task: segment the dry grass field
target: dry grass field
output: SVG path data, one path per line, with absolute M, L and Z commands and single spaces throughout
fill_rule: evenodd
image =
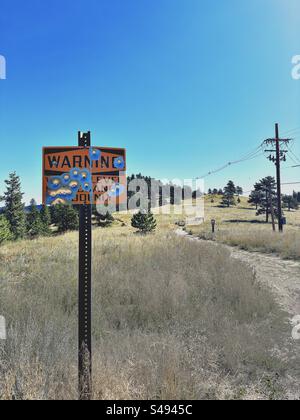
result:
M 205 224 L 198 226 L 189 226 L 187 230 L 203 239 L 211 239 L 233 246 L 237 246 L 245 250 L 279 254 L 282 258 L 293 259 L 300 259 L 300 210 L 296 211 L 290 211 L 285 210 L 285 216 L 288 220 L 284 230 L 284 234 L 273 233 L 271 223 L 265 224 L 265 216 L 256 216 L 256 212 L 255 208 L 249 205 L 246 198 L 241 197 L 241 203 L 236 206 L 228 208 L 224 208 L 220 206 L 220 197 L 214 196 L 214 203 L 211 203 L 211 198 L 207 196 L 205 199 Z M 216 219 L 216 229 L 215 236 L 211 234 L 211 219 Z
M 286 315 L 278 305 L 270 289 L 259 283 L 251 267 L 231 258 L 228 250 L 206 242 L 193 243 L 178 237 L 172 232 L 174 220 L 164 216 L 159 218 L 159 228 L 157 233 L 147 236 L 136 235 L 129 226 L 116 225 L 111 228 L 94 230 L 93 249 L 93 315 L 94 399 L 280 399 L 288 397 L 287 375 L 296 363 L 291 348 L 291 329 Z M 0 313 L 6 317 L 8 327 L 7 341 L 0 343 L 0 399 L 77 399 L 77 233 L 71 233 L 63 236 L 9 244 L 0 248 Z

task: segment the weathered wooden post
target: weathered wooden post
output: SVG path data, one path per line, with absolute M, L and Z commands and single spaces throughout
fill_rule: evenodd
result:
M 214 219 L 211 220 L 212 232 L 214 235 L 215 231 L 216 220 Z

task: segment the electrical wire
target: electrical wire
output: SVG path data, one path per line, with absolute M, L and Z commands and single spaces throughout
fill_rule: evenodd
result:
M 255 149 L 251 152 L 249 152 L 241 157 L 239 160 L 229 162 L 221 167 L 211 171 L 198 178 L 198 179 L 202 179 L 214 174 L 216 174 L 231 166 L 247 161 L 255 159 L 260 156 L 264 154 L 263 152 L 262 154 L 262 144 Z
M 300 182 L 291 182 L 287 183 L 283 183 L 280 185 L 296 185 L 300 184 Z
M 223 170 L 233 165 L 257 158 L 264 154 L 261 152 L 262 146 L 261 144 L 260 146 L 259 146 L 251 152 L 248 153 L 244 155 L 239 159 L 235 161 L 229 162 L 216 170 L 210 172 L 203 176 L 203 178 L 210 175 L 221 172 Z
M 289 169 L 296 168 L 300 167 L 300 164 L 297 164 L 297 165 L 282 167 L 280 168 L 283 170 Z
M 262 146 L 262 144 L 260 144 L 257 148 L 250 152 L 249 152 L 241 157 L 239 160 L 240 161 L 248 158 L 253 156 L 255 154 L 261 150 Z M 236 162 L 238 162 L 237 160 Z
M 297 165 L 299 164 L 300 163 L 296 161 L 292 156 L 288 154 L 288 158 L 296 165 Z M 292 165 L 291 167 L 293 167 Z
M 293 156 L 293 159 L 290 155 L 290 159 L 294 161 L 294 163 L 299 164 L 300 164 L 300 159 L 298 157 L 293 151 L 291 147 L 292 146 L 287 145 L 288 152 Z M 295 158 L 296 160 L 296 161 L 294 160 Z
M 287 135 L 291 133 L 300 131 L 300 127 L 296 127 L 296 128 L 289 130 L 283 133 L 283 135 Z
M 257 148 L 250 152 L 244 155 L 239 159 L 238 160 L 229 162 L 218 168 L 210 171 L 197 179 L 203 179 L 207 177 L 218 173 L 234 165 L 255 159 L 266 154 L 263 150 L 263 146 L 264 142 L 262 142 Z M 291 160 L 295 163 L 300 164 L 300 160 L 293 152 L 289 147 L 289 150 L 294 157 L 289 156 Z M 300 133 L 300 127 L 296 127 L 283 133 L 283 135 L 288 135 L 289 133 L 293 133 L 297 134 L 298 130 Z M 297 137 L 296 137 L 292 139 L 293 141 L 297 139 Z M 297 161 L 294 160 L 295 157 Z

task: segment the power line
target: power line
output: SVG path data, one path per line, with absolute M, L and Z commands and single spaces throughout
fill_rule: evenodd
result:
M 264 141 L 257 148 L 250 152 L 244 155 L 239 159 L 235 161 L 231 161 L 216 169 L 210 171 L 202 176 L 197 178 L 198 179 L 203 179 L 209 176 L 214 175 L 225 170 L 227 168 L 237 164 L 252 160 L 264 155 L 264 151 L 262 153 Z M 289 130 L 284 133 L 284 135 L 288 134 L 289 133 L 293 133 L 297 134 L 298 130 L 300 133 L 300 126 Z M 300 163 L 300 159 L 298 159 L 296 155 L 292 152 L 291 152 L 298 161 L 293 163 Z M 298 137 L 291 139 L 289 140 L 294 140 Z M 291 157 L 290 158 L 294 161 Z M 292 166 L 295 167 L 297 166 Z M 286 169 L 288 168 L 283 168 Z
M 291 139 L 291 145 L 288 143 L 285 144 L 288 150 L 286 151 L 288 152 L 287 155 L 290 160 L 295 164 L 291 166 L 287 166 L 282 168 L 283 170 L 288 169 L 299 167 L 300 167 L 300 160 L 297 155 L 293 152 L 292 147 L 293 147 L 293 143 L 295 139 Z
M 264 154 L 263 152 L 262 154 L 262 144 L 255 149 L 253 151 L 249 152 L 241 157 L 240 159 L 235 161 L 231 161 L 216 169 L 211 171 L 200 177 L 197 179 L 202 179 L 214 174 L 216 174 L 231 166 L 254 159 Z
M 235 162 L 238 162 L 248 158 L 254 155 L 260 151 L 262 150 L 262 144 L 260 144 L 257 148 L 250 152 L 244 155 L 237 161 Z
M 293 157 L 288 154 L 289 159 L 290 159 L 296 166 L 299 162 L 296 161 Z
M 289 182 L 287 183 L 281 183 L 282 186 L 289 185 L 296 185 L 300 184 L 300 182 Z M 251 193 L 253 190 L 248 190 L 250 191 L 243 191 L 243 195 Z
M 283 183 L 280 185 L 293 185 L 300 184 L 300 182 L 291 182 L 287 183 Z
M 298 165 L 289 166 L 281 168 L 284 170 L 289 169 L 296 168 L 300 167 L 300 163 L 299 165 L 297 164 Z
M 244 158 L 242 158 L 236 161 L 231 162 L 231 164 L 235 164 L 246 161 L 251 160 L 255 158 L 264 154 L 264 153 L 261 152 L 261 150 L 258 150 L 257 152 Z
M 297 156 L 288 145 L 288 150 L 293 156 L 295 158 L 297 162 L 296 163 L 300 164 L 300 160 Z
M 296 127 L 296 128 L 289 130 L 283 133 L 284 136 L 294 132 L 296 132 L 300 131 L 300 127 Z

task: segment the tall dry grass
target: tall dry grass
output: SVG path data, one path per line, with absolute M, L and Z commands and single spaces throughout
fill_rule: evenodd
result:
M 283 397 L 280 382 L 286 367 L 273 350 L 283 344 L 285 327 L 282 314 L 269 290 L 258 284 L 251 269 L 231 259 L 228 252 L 206 244 L 184 241 L 169 233 L 162 232 L 145 237 L 135 235 L 125 228 L 94 231 L 93 321 L 94 399 L 190 399 L 263 398 Z M 69 234 L 64 236 L 6 245 L 0 249 L 0 314 L 6 317 L 8 328 L 8 340 L 0 345 L 0 399 L 77 399 L 77 234 Z
M 272 231 L 269 225 L 264 227 L 254 226 L 242 226 L 236 225 L 228 229 L 224 229 L 223 226 L 213 235 L 208 230 L 197 232 L 197 228 L 195 229 L 191 228 L 191 232 L 197 234 L 201 239 L 214 240 L 232 246 L 238 247 L 244 250 L 275 254 L 285 259 L 300 260 L 300 229 L 291 228 L 285 229 L 283 233 L 275 232 Z
M 229 208 L 219 206 L 221 201 L 220 196 L 213 196 L 215 202 L 211 203 L 211 196 L 205 196 L 205 223 L 199 226 L 187 226 L 188 231 L 202 239 L 214 240 L 232 246 L 236 246 L 242 249 L 250 251 L 258 251 L 266 253 L 273 253 L 287 259 L 300 259 L 300 210 L 296 211 L 290 211 L 285 210 L 284 214 L 287 220 L 287 224 L 284 228 L 284 234 L 278 234 L 278 226 L 276 225 L 277 232 L 272 232 L 272 223 L 265 223 L 265 215 L 256 216 L 256 209 L 250 205 L 247 198 L 241 196 L 241 203 Z M 211 221 L 213 218 L 216 222 L 216 231 L 213 236 L 211 232 Z

